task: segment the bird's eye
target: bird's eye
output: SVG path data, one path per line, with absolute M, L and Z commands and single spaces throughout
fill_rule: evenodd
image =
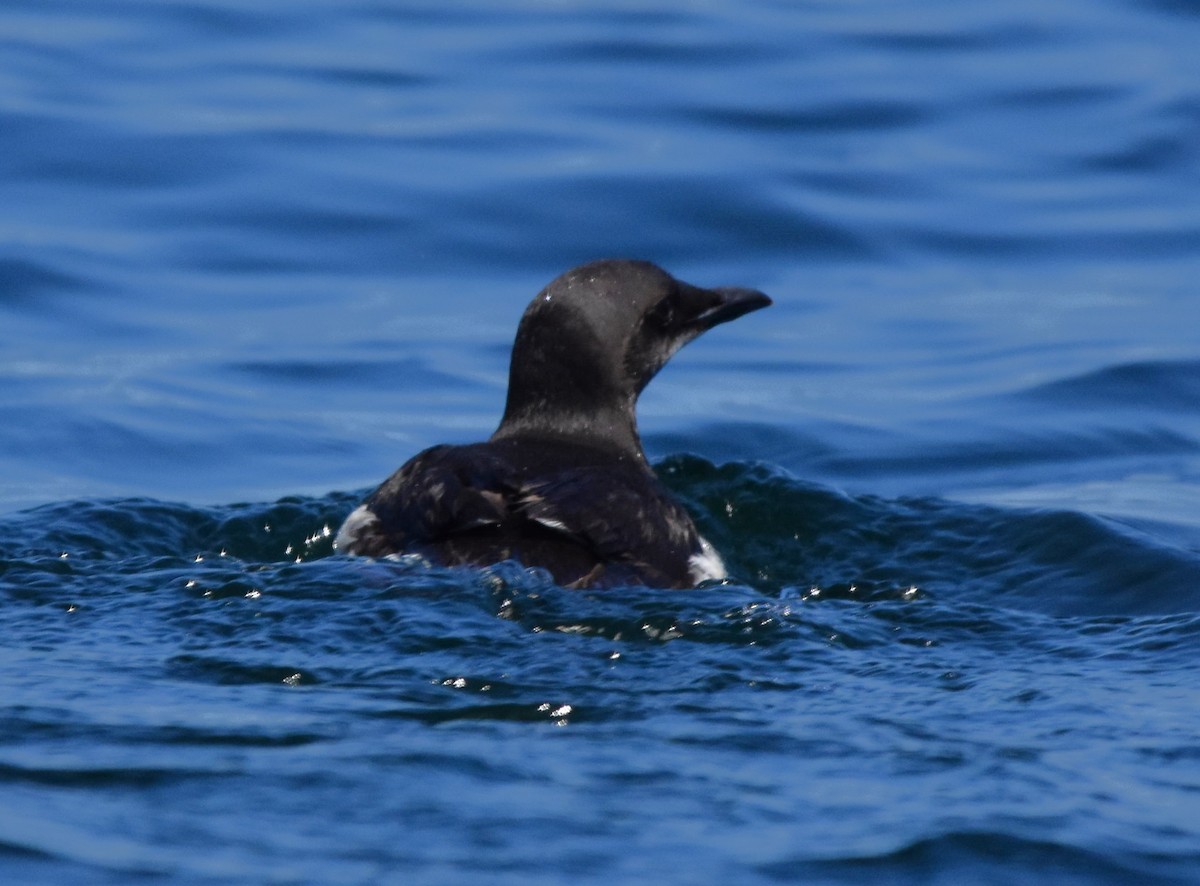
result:
M 658 327 L 663 329 L 671 327 L 675 320 L 676 308 L 673 297 L 668 296 L 656 304 L 647 317 L 648 321 Z

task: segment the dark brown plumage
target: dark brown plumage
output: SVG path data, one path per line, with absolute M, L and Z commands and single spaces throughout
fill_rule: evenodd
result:
M 367 557 L 417 553 L 434 563 L 484 565 L 510 559 L 548 570 L 559 584 L 582 587 L 639 584 L 664 587 L 690 587 L 702 580 L 725 577 L 720 558 L 699 535 L 690 516 L 659 482 L 648 465 L 637 431 L 635 408 L 639 394 L 677 349 L 711 327 L 771 304 L 766 295 L 751 289 L 702 289 L 682 283 L 648 262 L 604 261 L 578 267 L 553 281 L 530 303 L 519 325 L 512 354 L 507 404 L 501 424 L 488 442 L 461 446 L 436 446 L 415 456 L 376 490 L 347 519 L 336 537 L 339 550 Z

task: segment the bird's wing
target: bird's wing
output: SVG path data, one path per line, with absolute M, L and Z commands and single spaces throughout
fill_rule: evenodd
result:
M 444 445 L 428 449 L 413 457 L 369 496 L 360 509 L 363 517 L 346 549 L 348 553 L 371 556 L 380 556 L 435 543 L 455 535 L 500 524 L 506 519 L 518 494 L 510 476 L 511 472 L 501 460 L 477 453 L 465 458 L 459 447 Z
M 656 480 L 614 472 L 610 468 L 591 467 L 564 471 L 534 481 L 523 487 L 516 505 L 526 517 L 549 529 L 569 535 L 592 552 L 598 561 L 624 565 L 632 569 L 631 575 L 663 571 L 669 563 L 684 564 L 696 543 L 691 519 L 679 504 L 662 490 Z
M 485 535 L 492 529 L 521 549 L 520 538 L 556 536 L 582 550 L 597 564 L 597 572 L 580 579 L 583 584 L 653 583 L 666 586 L 687 584 L 686 561 L 698 544 L 690 517 L 653 479 L 639 472 L 615 470 L 610 466 L 587 466 L 521 476 L 508 460 L 481 447 L 438 446 L 418 454 L 379 487 L 362 505 L 362 518 L 338 545 L 348 553 L 379 557 L 399 552 L 431 552 L 453 550 L 457 540 L 469 535 Z

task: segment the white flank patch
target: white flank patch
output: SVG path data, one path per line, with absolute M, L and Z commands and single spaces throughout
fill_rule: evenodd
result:
M 345 550 L 354 544 L 364 529 L 378 521 L 376 516 L 365 504 L 359 506 L 348 516 L 339 529 L 334 544 L 335 549 Z
M 689 575 L 693 582 L 697 584 L 709 580 L 724 580 L 728 574 L 721 558 L 712 545 L 704 538 L 700 536 L 700 551 L 689 558 Z
M 534 521 L 552 530 L 564 532 L 569 532 L 567 526 L 560 521 L 552 518 L 537 517 Z

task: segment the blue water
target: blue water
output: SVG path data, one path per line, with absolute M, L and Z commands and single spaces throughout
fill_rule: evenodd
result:
M 483 2 L 7 0 L 0 10 L 0 881 L 8 883 L 806 882 L 810 883 L 1200 883 L 1200 6 L 1180 0 L 940 2 Z M 589 259 L 624 255 L 653 259 L 691 283 L 760 287 L 776 306 L 718 329 L 681 352 L 642 397 L 641 426 L 656 467 L 725 556 L 736 580 L 694 592 L 561 590 L 509 564 L 485 572 L 433 570 L 332 556 L 330 533 L 363 493 L 424 446 L 484 438 L 501 414 L 510 339 L 525 302 L 555 274 Z

